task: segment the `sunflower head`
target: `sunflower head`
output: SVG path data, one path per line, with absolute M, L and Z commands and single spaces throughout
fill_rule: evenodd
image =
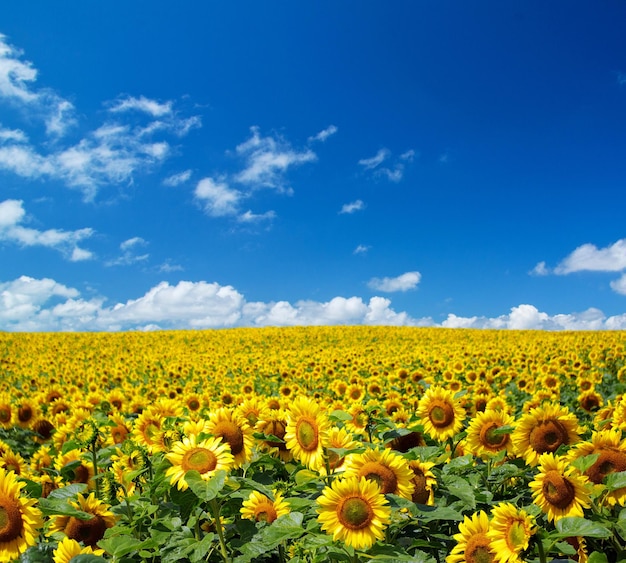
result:
M 391 512 L 386 499 L 375 482 L 362 478 L 351 477 L 334 480 L 331 486 L 324 489 L 321 496 L 317 499 L 318 509 L 318 519 L 322 526 L 322 530 L 333 535 L 333 539 L 338 540 L 356 549 L 367 549 L 373 545 L 377 539 L 384 539 L 384 529 L 389 525 Z
M 244 500 L 241 512 L 242 517 L 257 521 L 271 523 L 279 517 L 289 513 L 289 506 L 285 501 L 280 493 L 275 493 L 274 500 L 269 499 L 268 497 L 256 491 L 252 491 L 247 500 Z

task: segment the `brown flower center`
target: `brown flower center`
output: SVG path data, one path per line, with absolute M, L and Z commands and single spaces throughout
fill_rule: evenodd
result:
M 626 471 L 626 453 L 612 449 L 604 449 L 599 452 L 599 456 L 595 463 L 587 470 L 586 475 L 588 476 L 589 480 L 596 484 L 601 484 L 606 476 L 611 473 L 616 472 Z
M 496 451 L 505 447 L 509 439 L 509 434 L 505 433 L 501 434 L 495 432 L 500 428 L 498 424 L 494 422 L 490 422 L 482 427 L 480 431 L 480 441 L 483 447 Z
M 374 513 L 368 502 L 364 499 L 358 496 L 341 499 L 337 507 L 337 516 L 340 523 L 347 528 L 351 530 L 359 530 L 368 526 L 374 517 Z
M 256 507 L 254 512 L 256 521 L 262 521 L 270 523 L 277 519 L 278 516 L 273 504 L 270 502 L 262 502 Z
M 575 498 L 575 489 L 571 482 L 568 480 L 556 470 L 551 470 L 544 475 L 542 491 L 545 498 L 552 506 L 562 510 L 567 508 Z
M 223 441 L 227 442 L 229 443 L 233 457 L 239 454 L 244 450 L 244 436 L 240 427 L 233 422 L 225 420 L 217 423 L 213 429 L 212 434 L 217 437 L 221 437 Z
M 316 450 L 319 442 L 319 437 L 318 428 L 315 420 L 306 416 L 302 416 L 298 421 L 296 425 L 296 431 L 295 431 L 298 443 L 302 449 L 308 452 Z
M 194 398 L 187 400 L 187 407 L 192 411 L 197 411 L 200 407 L 200 403 L 198 399 Z
M 439 400 L 435 400 L 429 411 L 428 416 L 432 425 L 436 428 L 445 428 L 454 422 L 454 418 L 455 418 L 453 406 L 447 402 Z
M 41 419 L 36 422 L 33 426 L 33 431 L 40 435 L 43 440 L 47 440 L 51 438 L 52 432 L 55 429 L 52 423 L 46 419 Z
M 557 420 L 548 420 L 540 422 L 534 427 L 530 433 L 529 440 L 530 446 L 538 453 L 554 452 L 563 444 L 568 444 L 569 440 L 567 431 L 563 424 Z
M 427 504 L 430 497 L 430 491 L 427 487 L 427 479 L 422 470 L 416 467 L 412 467 L 414 474 L 412 481 L 415 487 L 414 491 L 412 494 L 412 501 L 417 504 Z
M 32 408 L 28 405 L 22 405 L 18 410 L 18 420 L 22 423 L 27 423 L 33 416 L 33 412 Z
M 186 452 L 183 457 L 181 464 L 182 468 L 186 471 L 195 470 L 202 474 L 212 471 L 217 467 L 217 456 L 211 451 L 202 447 L 196 447 Z
M 395 493 L 398 483 L 397 478 L 394 472 L 386 466 L 376 461 L 371 461 L 365 463 L 358 472 L 359 477 L 364 477 L 369 480 L 375 481 L 379 486 L 383 494 L 391 493 Z
M 490 547 L 490 541 L 484 533 L 478 533 L 468 539 L 465 550 L 465 561 L 468 563 L 491 563 L 494 559 L 494 555 Z
M 106 524 L 104 519 L 99 515 L 94 515 L 90 520 L 81 520 L 74 517 L 70 517 L 64 531 L 68 537 L 77 541 L 82 541 L 86 546 L 96 547 L 97 542 L 102 539 L 106 530 Z
M 11 420 L 11 407 L 8 405 L 0 405 L 0 423 L 9 423 Z
M 21 536 L 23 529 L 23 521 L 19 503 L 13 498 L 3 495 L 0 499 L 0 543 L 3 544 L 10 542 Z
M 425 442 L 422 435 L 418 432 L 411 432 L 405 435 L 394 438 L 391 442 L 386 445 L 392 449 L 404 453 L 415 447 L 424 446 Z
M 283 440 L 286 432 L 286 426 L 284 422 L 276 420 L 271 420 L 273 421 L 268 421 L 263 430 L 265 434 L 271 435 Z M 268 447 L 275 447 L 282 451 L 288 450 L 284 441 L 278 442 L 279 441 L 266 440 L 265 443 Z
M 127 428 L 121 425 L 111 428 L 111 436 L 114 444 L 119 444 L 123 443 L 129 433 Z

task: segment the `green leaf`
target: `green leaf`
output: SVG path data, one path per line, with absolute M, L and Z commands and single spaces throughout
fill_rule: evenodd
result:
M 605 477 L 605 481 L 607 490 L 612 491 L 622 488 L 626 487 L 626 470 L 621 472 L 617 472 L 611 473 Z
M 608 559 L 606 554 L 602 552 L 595 551 L 590 554 L 588 559 L 588 563 L 608 563 Z
M 61 488 L 55 489 L 51 491 L 47 498 L 50 499 L 66 499 L 75 498 L 79 493 L 83 493 L 87 490 L 87 485 L 82 483 L 74 483 Z
M 94 515 L 77 509 L 65 500 L 51 498 L 47 498 L 43 498 L 39 500 L 39 507 L 44 514 L 49 516 L 52 515 L 58 515 L 72 517 L 82 520 L 89 520 L 94 517 Z
M 217 497 L 224 486 L 226 481 L 227 472 L 223 470 L 216 471 L 214 475 L 209 480 L 204 480 L 196 470 L 186 471 L 185 479 L 189 486 L 189 487 L 199 499 L 205 502 L 211 501 Z
M 596 453 L 597 454 L 592 454 L 585 456 L 580 457 L 572 461 L 571 463 L 582 475 L 596 462 L 600 455 Z
M 312 481 L 316 481 L 319 479 L 319 475 L 313 471 L 306 469 L 304 469 L 297 472 L 295 476 L 295 481 L 298 486 L 303 485 Z
M 476 506 L 476 499 L 473 487 L 472 487 L 468 481 L 460 477 L 456 476 L 445 475 L 443 478 L 443 483 L 451 494 L 452 495 L 460 499 L 466 506 L 469 510 L 474 510 Z
M 332 421 L 332 419 L 339 421 L 348 421 L 352 420 L 353 416 L 348 413 L 342 410 L 335 410 L 330 413 L 329 417 Z
M 424 523 L 438 520 L 455 521 L 462 521 L 463 517 L 462 513 L 452 508 L 443 506 L 444 507 L 437 506 L 433 507 L 422 505 L 418 505 L 419 511 L 419 519 Z
M 131 553 L 142 549 L 152 542 L 149 539 L 147 543 L 130 536 L 113 536 L 99 541 L 97 545 L 115 558 L 120 558 Z
M 559 520 L 555 523 L 556 532 L 555 537 L 561 538 L 568 537 L 578 536 L 600 538 L 609 538 L 612 534 L 609 529 L 595 522 L 579 517 L 566 517 Z
M 71 563 L 101 563 L 105 562 L 106 563 L 106 559 L 102 558 L 102 557 L 91 554 L 83 554 L 74 556 L 71 560 Z
M 369 560 L 380 561 L 395 561 L 409 563 L 435 563 L 435 559 L 431 556 L 423 552 L 419 551 L 412 555 L 399 550 L 397 547 L 390 545 L 375 544 L 366 552 L 358 552 Z

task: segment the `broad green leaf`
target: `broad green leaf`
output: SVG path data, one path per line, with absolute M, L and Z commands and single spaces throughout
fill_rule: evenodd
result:
M 47 498 L 50 499 L 66 499 L 75 498 L 79 493 L 83 493 L 87 490 L 87 485 L 82 483 L 74 483 L 61 488 L 55 489 L 51 491 Z
M 106 559 L 102 557 L 91 554 L 82 554 L 74 556 L 71 560 L 71 563 L 106 563 Z
M 329 418 L 331 419 L 344 421 L 348 421 L 352 420 L 353 416 L 348 413 L 342 410 L 335 410 L 330 413 Z
M 605 477 L 605 481 L 607 490 L 612 491 L 622 488 L 626 487 L 626 470 L 621 472 L 617 472 L 611 473 Z
M 63 499 L 53 499 L 49 498 L 43 498 L 39 500 L 39 507 L 44 514 L 49 516 L 52 515 L 58 515 L 72 517 L 82 520 L 89 520 L 93 518 L 93 514 L 82 511 L 76 508 Z
M 216 498 L 225 485 L 227 473 L 226 471 L 222 470 L 217 471 L 210 479 L 204 480 L 196 470 L 186 472 L 185 479 L 189 486 L 189 487 L 200 500 L 207 502 Z
M 295 476 L 295 481 L 298 486 L 303 485 L 312 481 L 316 481 L 319 479 L 319 475 L 316 473 L 307 469 L 304 469 L 297 472 Z
M 418 505 L 419 511 L 419 520 L 425 523 L 428 522 L 440 520 L 455 521 L 463 521 L 463 516 L 461 512 L 449 507 L 433 507 L 422 505 Z
M 590 554 L 588 559 L 588 563 L 608 563 L 608 559 L 606 554 L 602 552 L 595 551 Z
M 589 455 L 580 457 L 572 461 L 571 464 L 582 474 L 586 472 L 597 460 L 599 458 L 599 454 L 591 454 Z
M 579 517 L 567 517 L 559 520 L 555 523 L 556 533 L 550 534 L 560 538 L 567 537 L 578 536 L 600 538 L 609 538 L 612 534 L 609 529 L 595 522 Z
M 130 536 L 115 536 L 107 539 L 100 540 L 97 545 L 108 553 L 116 558 L 120 558 L 131 553 L 142 549 L 151 543 L 151 539 L 146 542 L 142 541 Z
M 474 510 L 476 506 L 476 499 L 474 489 L 467 480 L 457 476 L 444 475 L 443 483 L 450 493 L 452 495 L 462 500 L 468 509 Z

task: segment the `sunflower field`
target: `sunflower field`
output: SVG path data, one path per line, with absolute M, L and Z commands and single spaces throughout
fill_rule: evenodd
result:
M 501 331 L 402 327 L 296 327 L 138 333 L 0 333 L 0 561 L 72 563 L 126 562 L 338 562 L 495 563 L 572 561 L 598 563 L 626 560 L 626 332 Z

